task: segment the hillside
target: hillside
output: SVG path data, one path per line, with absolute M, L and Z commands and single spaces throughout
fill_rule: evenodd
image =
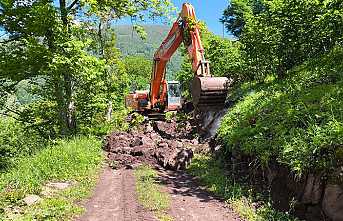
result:
M 147 40 L 142 40 L 133 29 L 131 25 L 118 25 L 114 27 L 117 37 L 117 46 L 121 51 L 124 56 L 130 56 L 134 55 L 143 56 L 151 60 L 155 51 L 159 46 L 163 40 L 167 35 L 170 27 L 161 25 L 145 25 L 144 27 L 147 34 Z M 181 55 L 178 51 L 172 58 L 169 64 L 167 69 L 168 75 L 168 79 L 173 79 L 174 74 L 180 69 L 181 61 Z

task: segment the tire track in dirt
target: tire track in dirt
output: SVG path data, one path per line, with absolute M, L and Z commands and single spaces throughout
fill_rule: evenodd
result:
M 138 204 L 135 189 L 135 180 L 131 170 L 113 170 L 109 167 L 105 167 L 99 178 L 99 181 L 94 191 L 92 196 L 85 205 L 86 212 L 80 217 L 75 220 L 77 221 L 157 221 L 150 212 L 145 210 Z
M 101 174 L 97 185 L 92 196 L 85 205 L 86 211 L 82 216 L 76 219 L 76 221 L 157 221 L 151 212 L 144 209 L 137 201 L 137 195 L 135 189 L 135 179 L 133 175 L 133 170 L 122 169 L 116 170 L 106 167 Z M 162 184 L 163 190 L 170 194 L 171 198 L 171 206 L 168 212 L 174 219 L 174 221 L 238 221 L 240 220 L 230 208 L 228 208 L 225 202 L 219 198 L 212 195 L 199 186 L 193 177 L 183 172 L 170 171 L 160 168 L 158 181 Z
M 142 206 L 137 203 L 137 196 L 135 186 L 135 179 L 133 175 L 133 170 L 123 169 L 124 168 L 134 168 L 139 165 L 144 164 L 148 164 L 158 169 L 159 173 L 158 181 L 162 184 L 162 188 L 171 195 L 171 204 L 168 213 L 172 216 L 174 221 L 238 221 L 240 220 L 224 201 L 212 195 L 199 186 L 193 177 L 184 172 L 180 171 L 166 170 L 169 169 L 184 169 L 193 155 L 193 148 L 200 150 L 209 148 L 208 144 L 201 145 L 194 138 L 191 132 L 193 129 L 189 123 L 176 123 L 175 121 L 170 123 L 164 122 L 147 123 L 142 125 L 140 129 L 133 130 L 126 132 L 114 132 L 107 136 L 104 148 L 107 153 L 109 165 L 118 170 L 113 170 L 108 167 L 104 169 L 103 173 L 92 197 L 86 204 L 86 213 L 77 220 L 80 221 L 156 221 L 152 212 L 145 210 Z
M 223 200 L 219 198 L 212 195 L 198 185 L 194 178 L 186 173 L 181 171 L 174 171 L 160 170 L 159 174 L 160 176 L 160 182 L 165 185 L 165 189 L 171 196 L 172 201 L 171 206 L 169 213 L 172 217 L 173 215 L 175 221 L 239 221 L 241 220 L 227 205 Z

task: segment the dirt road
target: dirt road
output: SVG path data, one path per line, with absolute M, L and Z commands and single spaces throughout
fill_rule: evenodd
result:
M 132 173 L 132 170 L 113 170 L 107 166 L 100 176 L 99 181 L 94 191 L 93 195 L 86 204 L 85 207 L 86 211 L 84 215 L 76 219 L 78 221 L 142 221 L 140 220 L 149 221 L 156 221 L 151 212 L 145 210 L 137 203 L 135 189 L 135 180 Z
M 201 146 L 194 137 L 193 133 L 194 129 L 189 122 L 165 122 L 145 123 L 138 129 L 125 132 L 114 132 L 108 135 L 103 149 L 107 152 L 107 160 L 114 169 L 106 168 L 101 175 L 97 186 L 92 197 L 85 205 L 86 211 L 84 215 L 76 220 L 81 221 L 150 221 L 155 220 L 153 212 L 148 211 L 138 204 L 135 189 L 135 179 L 133 175 L 133 171 L 125 168 L 133 168 L 138 164 L 148 164 L 159 169 L 159 179 L 164 191 L 171 196 L 171 204 L 168 213 L 175 221 L 234 221 L 239 220 L 223 201 L 213 196 L 201 188 L 193 178 L 184 172 L 176 172 L 172 170 L 184 169 L 189 164 L 193 154 L 192 148 L 199 149 Z
M 133 170 L 119 169 L 121 170 L 113 170 L 109 168 L 105 168 L 100 177 L 99 182 L 92 196 L 85 205 L 86 211 L 84 215 L 76 219 L 78 221 L 155 221 L 152 212 L 146 210 L 139 205 L 136 199 L 135 186 L 135 180 L 133 174 Z M 175 172 L 167 171 L 162 169 L 159 174 L 161 182 L 164 186 L 164 190 L 170 194 L 172 199 L 171 206 L 169 213 L 176 221 L 233 221 L 240 220 L 226 207 L 224 202 L 217 198 L 212 196 L 197 185 L 195 181 L 188 175 L 183 172 Z
M 194 178 L 182 171 L 179 172 L 163 170 L 159 173 L 160 175 L 160 180 L 165 186 L 166 191 L 171 195 L 172 200 L 171 205 L 170 214 L 174 219 L 176 221 L 239 221 L 240 219 L 234 214 L 232 210 L 228 208 L 224 201 L 210 194 L 198 185 Z

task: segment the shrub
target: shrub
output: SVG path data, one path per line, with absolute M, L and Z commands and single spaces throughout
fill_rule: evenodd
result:
M 11 118 L 4 117 L 0 117 L 0 170 L 7 168 L 12 163 L 17 159 L 15 158 L 22 156 L 29 155 L 35 152 L 43 146 L 44 140 L 41 138 L 33 131 L 28 128 L 25 128 L 24 125 L 15 120 Z
M 121 110 L 113 111 L 111 121 L 107 121 L 102 113 L 94 117 L 92 125 L 80 125 L 80 131 L 82 134 L 89 135 L 91 134 L 97 136 L 104 136 L 108 134 L 113 131 L 120 130 L 127 130 L 129 126 L 129 124 L 124 120 L 127 116 L 128 112 L 128 110 L 124 109 Z

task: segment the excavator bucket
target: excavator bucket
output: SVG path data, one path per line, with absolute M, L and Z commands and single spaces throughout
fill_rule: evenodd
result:
M 228 91 L 229 82 L 228 78 L 224 77 L 203 77 L 195 76 L 193 80 L 192 87 L 192 95 L 193 103 L 194 107 L 201 109 L 208 108 L 221 108 L 224 106 L 226 98 Z

